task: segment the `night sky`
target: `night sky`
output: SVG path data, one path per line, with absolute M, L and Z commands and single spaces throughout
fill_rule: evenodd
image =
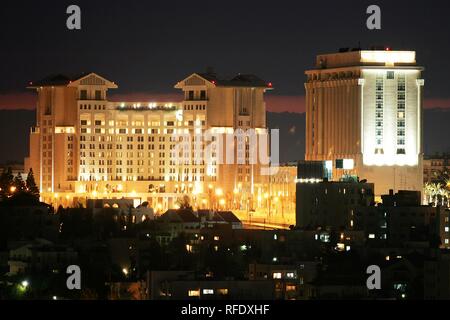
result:
M 449 75 L 450 71 L 450 4 L 446 1 L 343 1 L 247 1 L 146 1 L 138 0 L 116 1 L 65 1 L 50 1 L 2 1 L 0 11 L 0 109 L 34 108 L 34 93 L 25 89 L 27 83 L 53 73 L 75 73 L 91 71 L 96 72 L 117 83 L 119 87 L 111 98 L 117 100 L 178 99 L 174 84 L 193 72 L 201 72 L 211 65 L 220 75 L 229 76 L 238 73 L 253 73 L 274 84 L 275 90 L 269 94 L 267 99 L 269 110 L 302 112 L 304 108 L 303 95 L 304 70 L 312 67 L 316 53 L 335 52 L 338 48 L 377 45 L 385 45 L 395 49 L 416 49 L 419 64 L 426 67 L 426 107 L 450 107 Z M 366 7 L 371 4 L 378 4 L 382 10 L 382 31 L 371 31 L 366 28 Z M 71 4 L 80 5 L 82 12 L 82 31 L 69 31 L 66 27 L 66 8 Z

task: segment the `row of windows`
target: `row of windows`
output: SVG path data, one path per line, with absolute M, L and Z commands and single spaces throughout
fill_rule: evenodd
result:
M 115 121 L 113 120 L 109 120 L 108 123 L 109 126 L 123 126 L 128 127 L 131 123 L 129 121 L 119 120 Z M 189 120 L 183 122 L 179 121 L 177 126 L 194 126 L 195 122 L 194 120 Z M 160 127 L 162 122 L 158 121 L 148 121 L 147 126 L 150 127 Z M 140 127 L 145 126 L 145 121 L 132 121 L 131 126 Z M 80 126 L 90 126 L 92 121 L 84 119 L 80 121 Z M 95 126 L 105 126 L 106 122 L 103 120 L 95 120 L 94 123 Z M 176 126 L 177 123 L 174 121 L 165 121 L 162 126 Z M 205 120 L 199 122 L 203 127 L 206 123 Z
M 167 141 L 165 136 L 156 137 L 159 139 L 155 139 L 153 135 L 147 138 L 147 142 L 153 142 L 158 141 L 162 143 L 167 142 L 165 141 L 172 142 L 189 142 L 188 137 L 182 136 L 177 137 L 171 136 L 167 136 Z M 113 136 L 99 136 L 101 137 L 89 136 L 84 135 L 80 137 L 80 141 L 83 142 L 89 141 L 92 142 L 113 142 Z M 145 136 L 132 137 L 126 137 L 126 142 L 145 142 Z M 121 136 L 116 136 L 115 141 L 118 142 L 125 142 L 125 137 Z M 73 141 L 73 137 L 68 137 L 69 142 Z M 215 141 L 213 136 L 211 141 Z
M 89 104 L 90 105 L 82 104 L 84 105 L 80 105 L 79 109 L 82 110 L 106 110 L 106 106 L 104 105 L 93 105 L 93 106 Z
M 144 173 L 147 171 L 149 174 L 153 174 L 156 170 L 153 168 L 149 168 L 145 171 L 145 168 L 139 168 L 135 169 L 130 167 L 128 168 L 116 168 L 115 172 L 119 174 L 125 171 L 129 174 L 138 173 Z M 191 174 L 189 173 L 195 174 L 200 174 L 204 175 L 205 173 L 204 167 L 197 170 L 196 168 L 189 170 L 191 169 L 186 168 L 182 170 L 176 170 L 179 168 L 168 168 L 168 173 L 174 174 L 178 173 Z M 107 168 L 91 168 L 89 171 L 85 168 L 81 168 L 81 173 L 105 173 L 105 172 L 109 173 L 113 173 L 113 168 L 109 167 Z M 165 173 L 166 168 L 158 168 L 159 173 Z M 210 171 L 215 174 L 216 170 L 214 169 Z
M 115 163 L 116 166 L 124 166 L 126 162 L 126 167 L 127 166 L 133 166 L 135 165 L 140 166 L 144 166 L 146 162 L 149 166 L 154 167 L 156 162 L 152 160 L 148 161 L 140 160 L 135 161 L 131 160 L 124 161 L 122 160 L 116 160 Z M 90 165 L 88 166 L 105 166 L 105 165 L 109 166 L 113 166 L 113 161 L 108 159 L 105 163 L 105 160 L 88 160 L 82 159 L 79 164 L 82 166 Z M 197 169 L 202 175 L 204 172 L 204 168 L 198 168 L 194 166 L 205 166 L 205 162 L 203 161 L 198 163 L 194 162 L 186 164 L 188 166 L 193 166 L 192 171 L 193 173 L 197 173 Z M 179 162 L 171 160 L 167 162 L 171 166 L 175 166 L 179 167 Z M 159 160 L 159 166 L 166 166 L 166 161 L 164 160 Z M 73 160 L 69 160 L 67 165 L 73 165 Z M 246 169 L 246 173 L 250 174 L 250 171 Z M 216 163 L 214 162 L 211 164 L 216 165 Z M 184 170 L 189 170 L 188 168 Z
M 243 126 L 244 125 L 244 121 L 238 121 L 238 126 Z M 250 121 L 246 121 L 245 124 L 246 126 L 250 126 L 251 121 L 250 123 Z
M 405 154 L 406 152 L 404 147 L 406 142 L 405 139 L 405 128 L 406 124 L 405 115 L 405 111 L 406 89 L 406 80 L 404 75 L 399 75 L 398 79 L 397 96 L 397 150 L 397 154 Z
M 185 92 L 185 99 L 190 101 L 197 100 L 207 100 L 207 95 L 206 90 L 195 91 L 191 90 Z
M 206 105 L 185 105 L 184 108 L 184 110 L 189 111 L 189 110 L 191 111 L 195 110 L 197 111 L 202 110 L 202 111 L 206 110 Z
M 384 82 L 382 77 L 378 76 L 376 79 L 376 83 L 375 88 L 376 89 L 375 96 L 376 94 L 376 99 L 375 104 L 376 102 L 375 120 L 376 124 L 375 129 L 376 141 L 377 147 L 380 147 L 383 143 L 383 116 L 384 94 Z
M 124 135 L 129 133 L 129 130 L 124 128 L 116 129 L 116 131 L 112 128 L 108 129 L 108 134 L 114 134 L 115 132 L 119 134 Z M 106 129 L 99 128 L 95 128 L 93 132 L 96 134 L 106 134 Z M 91 134 L 92 130 L 89 128 L 81 128 L 80 131 L 81 134 Z M 147 134 L 161 134 L 161 130 L 159 129 L 149 129 Z M 131 133 L 134 134 L 143 134 L 145 133 L 143 129 L 132 129 Z M 172 135 L 175 133 L 175 129 L 164 129 L 164 134 Z M 195 130 L 191 129 L 189 130 L 187 129 L 184 130 L 188 130 L 183 133 L 193 135 Z M 204 133 L 203 129 L 200 133 L 200 131 L 196 131 L 196 134 L 202 134 Z M 181 130 L 180 128 L 178 133 L 182 134 Z M 199 130 L 201 129 L 196 129 Z
M 96 90 L 92 93 L 94 93 L 93 96 L 91 91 L 91 95 L 88 95 L 88 91 L 86 90 L 80 90 L 79 95 L 80 100 L 102 100 L 103 98 L 103 94 L 101 90 Z
M 90 145 L 84 144 L 80 144 L 80 150 L 87 150 L 85 149 L 93 150 L 97 149 L 102 150 L 113 150 L 114 144 L 88 144 Z M 135 150 L 133 149 L 141 150 L 145 150 L 145 144 L 139 144 L 135 146 L 131 144 L 124 145 L 120 144 L 115 145 L 115 150 L 124 150 L 126 146 L 126 150 Z M 158 144 L 158 148 L 155 148 L 155 144 L 149 144 L 147 150 L 154 150 L 156 149 L 160 150 L 166 150 L 166 146 L 166 145 L 162 144 Z M 172 144 L 167 146 L 167 150 L 176 150 L 176 145 Z M 73 144 L 68 144 L 68 149 L 71 150 L 73 149 Z M 203 144 L 199 146 L 201 151 L 204 147 Z M 43 149 L 47 149 L 45 143 Z M 246 149 L 249 150 L 249 146 L 246 146 Z M 213 153 L 214 158 L 216 153 Z M 51 148 L 50 144 L 49 146 L 50 150 Z M 203 154 L 203 152 L 200 153 Z M 179 148 L 182 149 L 184 148 Z
M 164 175 L 157 176 L 153 175 L 149 176 L 124 176 L 120 175 L 112 176 L 113 175 L 107 176 L 103 176 L 98 179 L 94 172 L 91 172 L 89 177 L 83 176 L 79 176 L 79 181 L 167 181 L 165 180 L 172 181 L 177 181 L 181 182 L 190 181 L 201 181 L 201 182 L 205 181 L 205 176 L 191 176 L 193 177 L 187 176 L 162 176 Z M 208 177 L 210 181 L 217 181 L 217 176 Z M 159 189 L 159 193 L 164 193 L 164 190 Z M 49 180 L 51 180 L 51 176 L 49 176 Z M 100 174 L 105 174 L 104 172 Z

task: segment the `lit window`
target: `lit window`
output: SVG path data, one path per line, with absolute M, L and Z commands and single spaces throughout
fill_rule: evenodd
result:
M 296 286 L 294 285 L 286 285 L 286 291 L 289 292 L 296 291 Z
M 292 279 L 296 278 L 295 277 L 295 273 L 291 272 L 287 273 L 287 278 Z
M 445 227 L 445 232 L 449 232 L 449 227 Z
M 212 289 L 203 289 L 203 295 L 212 295 L 214 294 L 214 290 Z
M 220 295 L 228 295 L 228 289 L 217 289 L 217 293 Z
M 273 273 L 273 279 L 281 279 L 282 278 L 282 274 L 280 273 Z
M 375 234 L 369 234 L 369 239 L 375 239 Z
M 188 292 L 188 296 L 191 297 L 199 297 L 200 295 L 200 290 L 189 290 Z
M 219 236 L 215 236 L 214 239 L 214 241 L 219 241 L 220 239 L 220 237 Z
M 449 244 L 450 240 L 449 242 L 449 239 L 445 239 L 445 244 Z

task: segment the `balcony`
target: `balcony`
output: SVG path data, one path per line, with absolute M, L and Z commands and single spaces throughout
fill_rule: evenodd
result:
M 194 98 L 196 97 L 189 97 L 185 98 L 185 101 L 188 102 L 208 102 L 209 100 L 208 98 L 204 97 Z

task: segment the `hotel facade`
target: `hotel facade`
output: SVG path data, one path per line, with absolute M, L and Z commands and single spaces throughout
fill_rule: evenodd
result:
M 238 129 L 247 130 L 252 129 L 263 132 L 266 128 L 266 110 L 263 94 L 273 86 L 252 75 L 238 75 L 231 79 L 221 79 L 212 72 L 193 74 L 174 85 L 183 92 L 184 98 L 181 102 L 168 103 L 148 102 L 111 102 L 106 98 L 109 90 L 119 88 L 116 84 L 94 73 L 70 77 L 62 75 L 52 76 L 37 82 L 30 83 L 29 87 L 38 93 L 36 126 L 31 129 L 29 157 L 25 159 L 25 171 L 32 167 L 44 201 L 58 205 L 70 206 L 79 203 L 85 204 L 87 198 L 133 198 L 139 203 L 146 201 L 159 212 L 174 207 L 177 200 L 187 193 L 195 207 L 252 209 L 258 205 L 256 199 L 266 192 L 268 177 L 261 175 L 261 165 L 249 162 L 250 152 L 249 139 L 245 138 L 245 143 L 232 145 L 234 155 L 246 158 L 242 163 L 227 164 L 219 161 L 220 150 L 228 147 L 217 143 L 214 134 L 234 134 Z M 195 144 L 193 140 L 185 140 L 180 134 L 186 136 L 204 135 L 206 131 L 214 133 L 211 140 L 195 141 L 196 146 L 191 149 L 179 149 L 179 143 Z M 207 146 L 210 151 L 210 161 L 204 158 Z
M 414 51 L 408 51 L 341 49 L 339 53 L 317 55 L 315 69 L 306 71 L 306 160 L 326 161 L 327 168 L 332 174 L 334 181 L 345 175 L 357 176 L 375 184 L 375 195 L 388 194 L 390 189 L 423 191 L 422 110 L 423 89 L 424 82 L 422 75 L 423 68 L 416 65 L 416 55 Z

